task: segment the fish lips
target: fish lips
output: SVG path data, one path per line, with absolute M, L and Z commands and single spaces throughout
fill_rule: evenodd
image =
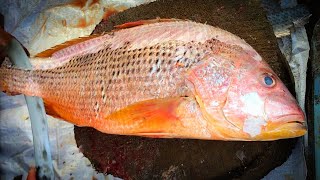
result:
M 304 116 L 300 114 L 292 114 L 283 116 L 280 117 L 275 119 L 269 120 L 267 124 L 263 127 L 261 133 L 253 138 L 257 140 L 274 140 L 286 138 L 290 138 L 299 137 L 305 135 L 307 131 L 307 129 Z

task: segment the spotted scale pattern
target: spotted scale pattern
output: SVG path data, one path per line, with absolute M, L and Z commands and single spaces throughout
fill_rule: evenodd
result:
M 108 44 L 97 52 L 74 57 L 62 66 L 52 69 L 28 71 L 19 70 L 13 67 L 6 69 L 9 71 L 19 71 L 21 77 L 27 77 L 29 83 L 26 84 L 24 78 L 17 79 L 15 85 L 10 88 L 14 91 L 42 97 L 47 105 L 59 116 L 63 119 L 80 126 L 94 126 L 95 123 L 102 122 L 106 116 L 131 104 L 151 99 L 170 97 L 193 96 L 191 89 L 187 87 L 186 80 L 186 72 L 196 63 L 204 59 L 209 55 L 218 55 L 230 59 L 236 56 L 241 56 L 245 55 L 240 47 L 225 44 L 215 39 L 202 42 L 185 42 L 174 40 L 160 43 L 142 48 L 132 48 L 131 42 L 125 42 L 123 46 L 115 49 Z M 117 122 L 108 122 L 110 128 L 117 127 Z M 224 64 L 217 59 L 216 65 Z M 121 127 L 124 129 L 133 127 Z
M 98 119 L 102 119 L 111 113 L 134 103 L 150 99 L 181 96 L 187 96 L 191 93 L 186 86 L 184 76 L 188 68 L 200 60 L 204 53 L 199 53 L 201 43 L 183 43 L 176 41 L 170 41 L 168 42 L 142 48 L 128 50 L 130 43 L 118 49 L 111 49 L 109 46 L 95 53 L 89 54 L 71 59 L 66 65 L 53 69 L 41 71 L 39 70 L 34 71 L 33 76 L 37 84 L 41 84 L 41 95 L 48 104 L 52 104 L 63 118 L 72 119 L 80 125 L 88 121 L 91 123 Z M 53 77 L 54 81 L 47 81 Z

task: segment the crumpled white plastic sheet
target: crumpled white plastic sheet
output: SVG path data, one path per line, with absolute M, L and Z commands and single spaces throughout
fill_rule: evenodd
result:
M 144 3 L 150 2 L 154 0 L 130 0 L 126 1 L 116 0 L 102 0 L 97 3 L 92 4 L 93 0 L 90 0 L 84 3 L 70 5 L 70 3 L 85 1 L 59 0 L 32 0 L 26 1 L 16 0 L 12 1 L 0 0 L 0 11 L 5 17 L 5 30 L 14 35 L 29 51 L 32 56 L 53 46 L 74 38 L 87 35 L 91 33 L 97 23 L 102 19 L 106 12 L 119 11 Z M 0 179 L 13 179 L 14 176 L 22 175 L 25 180 L 29 167 L 35 165 L 33 154 L 32 134 L 26 105 L 23 96 L 10 97 L 0 93 L 0 173 L 1 171 Z M 84 157 L 77 147 L 75 142 L 73 130 L 73 125 L 63 121 L 48 116 L 49 136 L 56 179 L 68 179 L 72 178 L 79 179 L 92 179 L 92 177 L 99 179 L 114 179 L 112 175 L 105 176 L 102 174 L 97 174 L 92 167 L 88 159 Z M 304 102 L 299 105 L 304 106 L 305 82 L 306 64 L 309 50 L 309 46 L 303 26 L 292 29 L 290 36 L 282 37 L 279 41 L 279 45 L 281 50 L 285 55 L 291 67 L 295 77 L 297 97 L 299 102 Z M 288 160 L 281 166 L 270 172 L 264 179 L 285 179 L 290 176 L 294 179 L 305 179 L 306 175 L 305 159 L 303 153 L 303 144 L 299 142 Z M 276 4 L 269 4 L 273 7 L 279 8 L 294 7 L 296 4 L 295 0 L 282 0 L 280 6 Z
M 15 96 L 6 96 L 3 92 L 0 95 L 0 135 L 1 139 L 0 144 L 0 173 L 1 171 L 0 179 L 13 179 L 15 176 L 22 175 L 24 180 L 30 167 L 31 166 L 35 167 L 34 153 L 31 125 L 27 108 L 23 95 Z M 105 179 L 104 174 L 98 173 L 93 169 L 89 160 L 83 156 L 76 144 L 73 131 L 74 126 L 67 122 L 55 119 L 50 116 L 48 116 L 49 137 L 54 169 L 56 179 L 94 179 L 92 178 L 101 179 Z M 113 176 L 107 176 L 112 180 Z
M 155 0 L 98 0 L 100 1 L 94 0 L 37 0 L 0 0 L 0 12 L 5 16 L 5 30 L 16 37 L 28 50 L 31 56 L 32 56 L 49 48 L 62 43 L 68 40 L 84 36 L 91 34 L 95 27 L 102 19 L 107 14 L 116 11 L 120 11 L 145 3 L 151 2 Z

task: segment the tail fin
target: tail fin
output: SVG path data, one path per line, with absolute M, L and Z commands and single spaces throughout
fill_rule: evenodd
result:
M 16 68 L 12 66 L 8 58 L 6 58 L 2 64 L 0 68 L 0 91 L 2 91 L 8 94 L 9 95 L 15 95 L 20 94 L 33 95 L 32 90 L 32 83 L 31 86 L 29 80 L 30 82 L 32 75 L 31 77 L 32 71 L 30 70 L 25 70 Z

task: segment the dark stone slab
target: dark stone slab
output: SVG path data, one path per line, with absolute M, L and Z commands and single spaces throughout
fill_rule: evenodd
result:
M 91 128 L 83 128 L 75 127 L 75 136 L 78 146 L 84 154 L 92 163 L 99 172 L 106 172 L 127 179 L 196 179 L 257 179 L 261 178 L 274 168 L 282 164 L 290 154 L 296 140 L 292 139 L 267 142 L 231 142 L 176 139 L 155 139 L 127 136 L 110 135 L 101 133 Z M 220 27 L 237 35 L 244 39 L 257 50 L 270 65 L 292 92 L 294 86 L 286 63 L 278 48 L 275 36 L 262 8 L 259 1 L 253 0 L 246 1 L 240 0 L 223 1 L 219 0 L 167 0 L 159 1 L 129 9 L 123 12 L 110 17 L 107 21 L 101 22 L 96 28 L 94 33 L 100 33 L 104 31 L 109 31 L 116 25 L 131 21 L 135 21 L 143 19 L 152 19 L 157 17 L 187 19 Z
M 109 135 L 101 133 L 91 128 L 83 128 L 75 127 L 75 138 L 80 149 L 91 162 L 98 171 L 110 173 L 116 176 L 128 179 L 221 179 L 231 179 L 235 178 L 244 179 L 258 179 L 262 177 L 275 167 L 280 165 L 285 161 L 289 154 L 295 141 L 294 139 L 288 140 L 282 140 L 271 142 L 234 142 L 212 141 L 177 139 L 156 139 L 128 136 Z

